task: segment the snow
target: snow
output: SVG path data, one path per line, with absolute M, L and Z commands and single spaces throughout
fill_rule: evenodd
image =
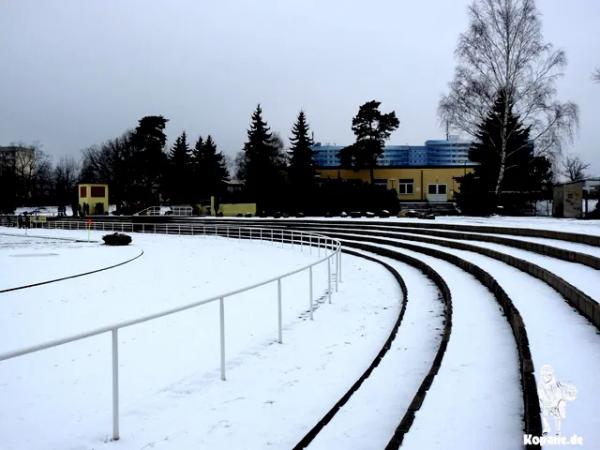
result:
M 406 283 L 408 292 L 407 308 L 397 335 L 390 349 L 380 364 L 322 432 L 316 438 L 308 448 L 312 449 L 344 449 L 355 448 L 363 450 L 384 448 L 393 434 L 429 369 L 439 346 L 441 333 L 443 328 L 443 306 L 436 286 L 419 271 L 407 265 L 388 258 L 378 257 L 394 267 L 399 271 Z
M 488 448 L 490 442 L 504 441 L 506 449 L 522 447 L 522 418 L 523 412 L 517 352 L 512 332 L 492 294 L 473 277 L 451 264 L 426 255 L 390 246 L 382 246 L 413 256 L 432 266 L 446 281 L 452 294 L 453 312 L 452 331 L 441 367 L 409 432 L 405 437 L 402 448 L 409 449 L 450 448 Z
M 48 281 L 101 269 L 123 263 L 141 255 L 141 249 L 136 246 L 110 248 L 105 246 L 99 246 L 95 243 L 79 242 L 72 240 L 54 239 L 32 236 L 31 233 L 37 231 L 43 234 L 44 230 L 29 230 L 28 235 L 24 235 L 24 230 L 18 230 L 10 229 L 10 233 L 0 233 L 0 266 L 3 270 L 0 280 L 0 291 Z
M 314 217 L 309 217 L 300 219 L 290 218 L 285 220 L 313 220 L 326 222 L 331 221 L 364 222 L 379 222 L 383 221 L 387 223 L 426 224 L 432 225 L 439 224 L 465 225 L 468 226 L 494 226 L 533 229 L 551 230 L 583 234 L 600 235 L 600 220 L 588 220 L 542 217 L 523 217 L 503 216 L 481 217 L 453 216 L 439 216 L 434 219 L 422 219 L 399 217 L 392 217 L 384 219 L 378 218 L 349 218 L 334 217 L 330 218 Z
M 120 408 L 121 441 L 111 442 L 111 395 L 110 333 L 0 363 L 0 449 L 91 449 L 292 448 L 365 371 L 386 340 L 400 311 L 400 290 L 394 278 L 380 265 L 347 255 L 343 257 L 344 281 L 327 303 L 327 267 L 323 262 L 314 269 L 315 321 L 308 320 L 308 275 L 306 271 L 283 280 L 283 344 L 277 344 L 277 288 L 275 283 L 225 299 L 227 382 L 219 380 L 219 305 L 215 303 L 119 330 Z M 210 237 L 133 234 L 133 245 L 111 249 L 100 244 L 101 232 L 92 232 L 89 244 L 86 231 L 0 229 L 0 290 L 124 264 L 97 273 L 0 294 L 0 354 L 9 351 L 209 298 L 292 271 L 324 256 L 315 251 L 278 243 Z M 445 261 L 389 245 L 385 246 L 420 259 L 441 273 L 453 294 L 453 329 L 441 368 L 403 444 L 403 449 L 442 448 L 522 448 L 522 398 L 517 355 L 511 330 L 491 293 L 471 276 Z M 381 257 L 400 271 L 408 286 L 408 306 L 398 334 L 384 360 L 311 445 L 311 449 L 381 448 L 387 443 L 428 368 L 439 343 L 441 305 L 434 285 L 415 268 Z M 544 283 L 499 261 L 471 252 L 412 242 L 464 257 L 493 275 L 507 292 L 524 318 L 537 374 L 544 364 L 552 364 L 559 380 L 576 385 L 579 397 L 568 405 L 562 434 L 583 436 L 586 448 L 596 448 L 600 438 L 600 417 L 596 412 L 600 389 L 600 336 L 595 328 L 568 305 L 560 295 Z M 494 217 L 490 218 L 440 217 L 433 221 L 392 217 L 385 222 L 480 225 L 535 228 L 600 235 L 600 221 L 541 218 Z M 560 276 L 595 298 L 600 298 L 596 271 L 580 265 L 497 244 L 467 241 L 532 261 Z M 597 248 L 563 241 L 509 236 L 597 255 Z M 382 219 L 359 219 L 368 223 Z
M 577 263 L 553 258 L 526 250 L 516 248 L 506 245 L 473 240 L 469 240 L 465 243 L 478 247 L 487 248 L 502 253 L 509 254 L 514 257 L 528 261 L 545 269 L 566 280 L 574 286 L 598 302 L 600 302 L 600 276 L 599 271 L 590 267 Z M 458 238 L 444 238 L 435 236 L 425 235 L 427 239 L 443 242 L 458 242 L 462 240 Z M 360 232 L 360 230 L 353 231 L 348 229 L 334 228 L 338 232 L 345 233 Z M 402 239 L 402 231 L 395 231 L 398 239 Z M 408 236 L 416 236 L 412 232 Z M 595 247 L 585 246 L 589 248 L 593 249 Z M 389 234 L 389 232 L 380 231 Z
M 438 245 L 419 243 L 420 246 L 433 248 L 454 254 L 478 265 L 495 277 L 506 291 L 523 317 L 529 339 L 537 379 L 541 367 L 546 364 L 552 365 L 559 380 L 576 385 L 579 393 L 576 401 L 567 405 L 567 416 L 563 424 L 563 436 L 570 436 L 575 433 L 584 438 L 584 446 L 579 448 L 597 448 L 597 444 L 600 440 L 600 417 L 596 412 L 600 389 L 600 379 L 597 375 L 600 370 L 600 338 L 595 328 L 564 301 L 560 295 L 546 284 L 494 259 L 471 252 L 445 248 Z M 415 441 L 417 421 L 408 435 L 402 448 L 413 448 L 408 444 Z M 492 390 L 498 397 L 506 394 L 500 385 Z M 499 360 L 489 366 L 490 373 L 499 369 L 501 365 Z M 497 413 L 488 416 L 494 418 L 490 426 L 497 428 Z M 432 392 L 436 382 L 425 401 L 433 400 Z M 473 446 L 465 444 L 465 448 L 476 448 Z M 459 313 L 455 311 L 455 316 L 459 318 Z M 446 423 L 447 419 L 438 417 Z M 401 249 L 407 253 L 414 253 Z
M 0 431 L 3 449 L 128 448 L 290 448 L 337 400 L 370 363 L 389 334 L 399 310 L 399 287 L 384 267 L 344 255 L 344 279 L 329 305 L 326 300 L 326 265 L 315 267 L 315 299 L 319 299 L 313 321 L 308 320 L 308 279 L 306 271 L 283 281 L 283 345 L 277 344 L 276 284 L 225 299 L 227 382 L 219 380 L 218 305 L 214 303 L 119 331 L 121 430 L 122 440 L 110 443 L 111 421 L 110 334 L 102 335 L 0 363 Z M 0 342 L 0 353 L 196 301 L 296 269 L 318 259 L 315 251 L 265 242 L 228 240 L 216 237 L 133 235 L 133 249 L 144 249 L 144 255 L 131 263 L 91 275 L 1 294 L 0 317 L 5 317 Z M 54 260 L 61 273 L 69 273 L 93 252 L 105 250 L 99 243 L 73 248 L 73 242 L 53 240 L 53 252 L 70 256 Z M 83 238 L 87 232 L 51 230 L 35 230 L 50 236 Z M 14 242 L 7 248 L 0 247 L 0 253 L 14 252 Z M 26 237 L 35 251 L 42 243 Z M 102 233 L 92 233 L 92 239 L 98 239 Z
M 545 269 L 566 280 L 573 285 L 596 301 L 600 303 L 600 272 L 590 267 L 580 264 L 548 257 L 537 253 L 504 245 L 477 241 L 469 241 L 469 243 L 480 247 L 485 247 L 503 253 L 507 253 L 517 258 L 525 260 L 535 264 Z
M 515 236 L 511 235 L 510 239 L 532 242 L 559 248 L 584 254 L 586 254 L 600 258 L 600 247 L 591 246 L 586 244 L 572 242 L 545 238 L 529 237 Z M 490 233 L 486 233 L 487 235 L 504 237 L 505 238 L 509 236 L 503 235 Z M 472 233 L 476 235 L 480 233 Z

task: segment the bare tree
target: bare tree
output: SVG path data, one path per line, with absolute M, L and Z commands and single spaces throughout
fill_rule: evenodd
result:
M 590 166 L 591 164 L 585 163 L 581 160 L 579 156 L 572 156 L 574 157 L 567 156 L 562 163 L 562 174 L 567 177 L 568 181 L 574 182 L 584 180 L 587 176 L 586 171 Z
M 62 157 L 54 168 L 54 176 L 55 196 L 59 206 L 65 206 L 75 202 L 75 193 L 77 184 L 79 177 L 79 165 L 73 157 Z
M 543 42 L 539 14 L 533 0 L 476 0 L 469 8 L 470 24 L 468 30 L 460 36 L 456 54 L 458 61 L 454 78 L 450 85 L 450 92 L 441 99 L 439 109 L 440 119 L 475 138 L 478 125 L 484 122 L 500 95 L 505 95 L 508 100 L 504 112 L 500 117 L 501 134 L 497 148 L 492 149 L 499 155 L 500 168 L 495 186 L 496 195 L 500 190 L 504 176 L 508 140 L 515 131 L 508 124 L 508 105 L 513 105 L 513 115 L 520 117 L 517 126 L 529 127 L 530 139 L 534 141 L 537 155 L 554 156 L 560 152 L 562 143 L 567 139 L 571 139 L 578 122 L 578 107 L 572 102 L 561 103 L 555 99 L 556 93 L 555 83 L 566 64 L 566 57 L 563 51 L 553 49 L 552 45 Z
M 16 182 L 17 201 L 23 204 L 40 201 L 47 200 L 51 186 L 51 178 L 52 165 L 47 155 L 40 149 L 38 145 L 26 145 L 19 143 L 17 144 L 11 144 L 16 150 L 15 154 L 14 167 Z

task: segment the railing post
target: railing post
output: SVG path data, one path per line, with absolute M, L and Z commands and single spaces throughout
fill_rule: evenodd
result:
M 238 239 L 242 240 L 241 239 L 241 227 L 238 227 Z
M 335 254 L 335 274 L 336 272 L 335 280 L 335 284 L 336 292 L 338 292 L 339 286 L 339 250 L 337 250 Z
M 260 233 L 259 235 L 260 237 L 261 242 L 263 237 L 263 232 L 262 228 L 260 228 Z
M 224 299 L 222 296 L 220 299 L 220 352 L 221 374 L 221 380 L 226 381 L 225 364 L 225 333 L 224 310 Z
M 332 285 L 331 278 L 331 257 L 328 257 L 327 259 L 328 279 L 328 303 L 331 304 L 331 289 Z
M 278 299 L 278 343 L 282 344 L 282 292 L 281 279 L 280 277 L 277 281 Z
M 113 427 L 112 440 L 119 440 L 119 379 L 118 356 L 118 329 L 112 329 L 112 387 L 113 419 Z
M 310 320 L 313 320 L 313 273 L 312 266 L 310 266 L 309 269 L 309 294 L 310 314 Z
M 338 261 L 339 267 L 339 281 L 342 282 L 342 254 L 341 247 L 338 253 L 338 257 L 339 263 Z

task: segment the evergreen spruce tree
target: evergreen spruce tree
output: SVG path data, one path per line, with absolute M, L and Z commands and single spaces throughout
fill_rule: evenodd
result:
M 463 177 L 460 194 L 457 199 L 464 212 L 478 214 L 488 214 L 495 211 L 501 201 L 513 211 L 521 209 L 525 206 L 527 193 L 540 192 L 551 177 L 551 163 L 546 157 L 535 155 L 533 145 L 529 138 L 530 132 L 529 128 L 524 127 L 518 115 L 514 114 L 512 101 L 504 92 L 500 92 L 492 109 L 484 121 L 478 127 L 475 141 L 471 147 L 469 154 L 470 160 L 480 164 L 474 168 L 474 173 Z M 503 131 L 507 126 L 513 131 L 506 141 L 504 146 L 500 145 Z M 502 169 L 503 175 L 499 190 L 497 190 L 498 177 Z M 504 148 L 504 156 L 500 153 L 499 148 Z
M 305 212 L 313 206 L 316 171 L 316 163 L 314 159 L 314 152 L 312 148 L 313 141 L 309 133 L 309 128 L 304 111 L 300 111 L 296 121 L 292 129 L 292 133 L 290 151 L 289 179 L 291 190 L 291 201 L 297 209 Z
M 194 174 L 195 178 L 194 182 L 196 185 L 199 198 L 207 200 L 212 196 L 218 197 L 223 191 L 223 182 L 229 180 L 229 174 L 226 165 L 224 155 L 217 151 L 217 147 L 210 134 L 204 142 L 201 136 L 197 141 L 194 151 Z
M 180 135 L 176 140 L 170 151 L 168 158 L 167 191 L 171 203 L 176 204 L 182 204 L 191 202 L 190 185 L 191 174 L 190 151 L 185 131 Z
M 204 140 L 202 136 L 199 136 L 191 152 L 191 183 L 192 203 L 198 203 L 201 201 L 207 201 L 208 199 L 204 198 L 205 194 L 205 190 L 202 185 L 202 174 L 201 172 L 202 154 L 204 146 Z
M 290 155 L 289 177 L 292 185 L 301 189 L 306 189 L 314 184 L 316 172 L 316 164 L 314 158 L 314 152 L 311 145 L 315 144 L 309 134 L 309 129 L 304 112 L 300 111 L 292 130 L 292 136 L 290 139 L 291 146 L 289 151 Z
M 131 152 L 127 159 L 127 165 L 129 169 L 130 186 L 127 197 L 126 202 L 135 208 L 139 208 L 158 204 L 160 200 L 160 191 L 161 185 L 164 181 L 164 168 L 167 157 L 164 151 L 166 136 L 164 132 L 167 120 L 162 116 L 146 116 L 141 119 L 135 130 L 131 135 Z
M 285 157 L 280 149 L 274 144 L 272 134 L 267 124 L 262 117 L 262 110 L 259 104 L 252 115 L 251 124 L 247 132 L 248 138 L 243 148 L 243 157 L 238 172 L 245 183 L 245 189 L 249 196 L 255 200 L 259 211 L 274 209 L 281 199 L 280 195 L 283 184 L 282 170 L 284 165 Z

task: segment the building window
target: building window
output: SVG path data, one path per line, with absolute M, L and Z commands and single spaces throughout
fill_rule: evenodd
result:
M 387 179 L 374 179 L 374 180 L 373 184 L 379 186 L 386 187 L 387 189 Z
M 413 179 L 400 179 L 399 182 L 399 194 L 404 195 L 413 194 L 414 190 L 414 183 Z
M 92 186 L 91 189 L 91 197 L 102 197 L 102 199 L 105 195 L 105 187 L 103 186 Z
M 447 188 L 446 184 L 429 184 L 428 187 L 428 193 L 432 195 L 439 194 L 443 195 L 447 193 Z
M 87 197 L 87 187 L 85 186 L 80 186 L 80 197 Z

